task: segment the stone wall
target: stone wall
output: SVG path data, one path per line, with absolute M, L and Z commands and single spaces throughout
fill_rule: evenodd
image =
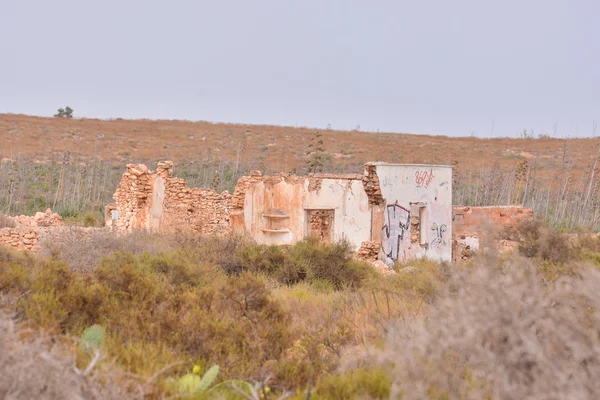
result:
M 374 262 L 378 260 L 380 255 L 381 243 L 376 241 L 363 241 L 361 245 L 357 252 L 357 258 L 366 261 L 370 262 Z
M 517 226 L 519 222 L 528 219 L 533 218 L 533 210 L 517 206 L 499 206 L 477 207 L 467 207 L 462 206 L 453 208 L 453 224 L 454 228 L 453 249 L 453 258 L 455 261 L 462 260 L 467 260 L 472 257 L 473 252 L 480 249 L 480 240 L 485 233 L 492 235 L 498 231 L 513 228 Z M 505 240 L 497 240 L 494 245 L 500 252 L 511 251 L 516 247 L 516 243 Z
M 184 180 L 172 176 L 173 163 L 169 161 L 158 162 L 156 172 L 151 171 L 143 164 L 128 164 L 119 186 L 114 195 L 115 203 L 107 206 L 106 213 L 106 225 L 118 233 L 124 233 L 139 229 L 161 232 L 188 231 L 208 235 L 221 235 L 231 232 L 230 215 L 230 209 L 231 195 L 226 191 L 220 194 L 211 189 L 201 188 L 188 188 Z
M 61 216 L 56 213 L 52 213 L 51 209 L 48 208 L 45 212 L 38 212 L 33 216 L 26 216 L 22 215 L 14 217 L 15 223 L 21 226 L 32 227 L 52 227 L 63 226 L 63 221 Z
M 455 235 L 467 235 L 480 234 L 490 227 L 500 228 L 504 229 L 515 226 L 519 222 L 533 217 L 533 210 L 517 206 L 491 206 L 487 207 L 453 207 L 454 221 L 453 223 Z
M 11 247 L 20 250 L 38 251 L 40 249 L 39 242 L 39 234 L 36 228 L 30 227 L 21 227 L 17 228 L 4 228 L 0 229 L 0 245 Z
M 130 232 L 136 229 L 148 229 L 148 219 L 149 205 L 152 197 L 153 185 L 153 181 L 150 172 L 146 166 L 142 164 L 126 164 L 126 170 L 114 195 L 115 203 L 108 206 L 107 208 L 109 212 L 106 219 L 107 225 L 112 227 L 116 232 Z M 117 214 L 117 218 L 113 219 L 111 215 L 114 210 Z
M 231 195 L 226 191 L 220 194 L 211 189 L 199 188 L 188 188 L 183 179 L 169 178 L 166 182 L 161 227 L 161 231 L 187 230 L 204 235 L 223 235 L 231 232 L 230 215 L 230 207 Z
M 54 213 L 49 209 L 44 212 L 38 212 L 33 216 L 26 216 L 22 215 L 14 217 L 4 216 L 2 217 L 13 226 L 0 228 L 0 245 L 11 247 L 19 250 L 40 251 L 41 236 L 40 231 L 52 229 L 57 229 L 63 226 L 62 218 L 58 214 Z
M 261 244 L 280 245 L 291 245 L 308 236 L 314 236 L 325 242 L 332 242 L 342 239 L 348 240 L 354 248 L 358 249 L 362 242 L 371 240 L 371 227 L 372 215 L 368 197 L 363 184 L 363 174 L 311 174 L 307 176 L 299 176 L 282 173 L 274 176 L 262 176 L 260 172 L 254 170 L 249 177 L 240 178 L 231 200 L 231 225 L 235 233 L 246 236 Z

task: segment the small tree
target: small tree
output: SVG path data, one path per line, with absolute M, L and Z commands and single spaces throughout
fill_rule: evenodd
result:
M 73 118 L 73 110 L 71 107 L 67 106 L 65 107 L 67 108 L 60 108 L 58 109 L 56 114 L 54 114 L 54 117 L 61 118 Z

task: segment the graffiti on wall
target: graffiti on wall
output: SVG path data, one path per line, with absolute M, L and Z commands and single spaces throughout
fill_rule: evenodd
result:
M 402 249 L 402 243 L 405 237 L 409 236 L 410 211 L 403 207 L 397 204 L 393 204 L 386 207 L 386 223 L 383 228 L 383 238 L 382 245 L 387 261 L 391 263 L 398 259 Z
M 448 229 L 446 223 L 439 226 L 434 222 L 431 227 L 431 230 L 435 232 L 435 237 L 431 243 L 431 247 L 439 250 L 443 248 L 447 244 L 445 235 Z
M 426 188 L 428 188 L 428 186 L 431 182 L 434 177 L 435 177 L 433 173 L 433 169 L 432 167 L 429 171 L 425 170 L 415 172 L 415 181 L 418 186 L 422 186 Z

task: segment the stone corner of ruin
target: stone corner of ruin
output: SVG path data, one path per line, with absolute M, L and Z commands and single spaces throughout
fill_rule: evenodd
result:
M 369 203 L 372 205 L 382 205 L 384 202 L 383 196 L 381 190 L 379 179 L 377 173 L 375 164 L 371 163 L 365 163 L 365 173 L 362 177 L 362 182 L 366 193 L 369 199 Z

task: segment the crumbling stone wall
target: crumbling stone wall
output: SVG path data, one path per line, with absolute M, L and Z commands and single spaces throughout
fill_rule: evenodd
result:
M 369 198 L 369 203 L 372 205 L 380 205 L 384 204 L 384 200 L 382 194 L 380 185 L 379 178 L 376 171 L 376 166 L 368 163 L 365 167 L 365 174 L 362 178 L 363 185 L 366 192 Z
M 135 229 L 148 229 L 148 219 L 149 205 L 152 198 L 153 186 L 153 182 L 152 175 L 146 166 L 142 164 L 126 164 L 126 171 L 123 175 L 119 186 L 114 195 L 115 203 L 107 207 L 110 212 L 116 211 L 118 217 L 113 221 L 110 214 L 107 218 L 108 225 L 116 232 L 130 232 Z
M 21 227 L 19 228 L 4 228 L 0 229 L 0 245 L 11 247 L 20 250 L 39 251 L 39 235 L 37 230 L 32 227 Z
M 533 210 L 517 206 L 491 206 L 487 207 L 453 207 L 454 219 L 454 233 L 457 235 L 481 234 L 488 226 L 505 229 L 514 226 L 524 219 L 529 219 L 533 217 Z
M 5 216 L 5 218 L 13 221 L 15 227 L 7 227 L 0 229 L 0 245 L 11 247 L 19 250 L 40 251 L 41 231 L 51 229 L 57 229 L 63 226 L 62 218 L 58 214 L 54 213 L 48 208 L 45 212 L 39 212 L 32 216 L 24 216 L 24 215 L 13 217 Z
M 22 215 L 14 217 L 14 221 L 19 225 L 25 227 L 52 227 L 63 226 L 63 222 L 62 217 L 58 214 L 52 212 L 49 208 L 44 212 L 38 212 L 33 216 L 26 216 Z
M 184 179 L 170 178 L 166 180 L 165 188 L 164 209 L 161 224 L 161 231 L 171 231 L 185 229 L 201 234 L 210 235 L 223 235 L 231 232 L 230 217 L 230 203 L 232 196 L 226 191 L 220 194 L 211 189 L 187 188 Z
M 363 241 L 361 245 L 357 252 L 357 258 L 369 262 L 374 262 L 378 260 L 381 247 L 381 243 L 376 241 Z
M 513 228 L 520 222 L 527 219 L 533 218 L 533 210 L 517 206 L 490 206 L 486 207 L 453 207 L 453 225 L 454 229 L 453 234 L 453 260 L 466 260 L 472 257 L 473 251 L 479 250 L 481 237 L 486 233 L 492 234 L 494 230 L 503 230 Z M 502 241 L 497 241 L 496 246 L 500 251 L 510 251 L 515 247 L 514 243 L 504 240 Z
M 190 231 L 200 234 L 211 235 L 221 235 L 231 232 L 230 215 L 230 209 L 231 195 L 226 191 L 220 194 L 211 189 L 199 188 L 188 188 L 184 180 L 172 176 L 173 163 L 169 161 L 158 162 L 156 172 L 151 171 L 143 164 L 128 164 L 119 186 L 114 195 L 115 203 L 107 206 L 106 225 L 118 233 L 130 232 L 137 229 L 149 230 L 159 232 Z M 113 220 L 113 211 L 116 211 L 116 219 Z

